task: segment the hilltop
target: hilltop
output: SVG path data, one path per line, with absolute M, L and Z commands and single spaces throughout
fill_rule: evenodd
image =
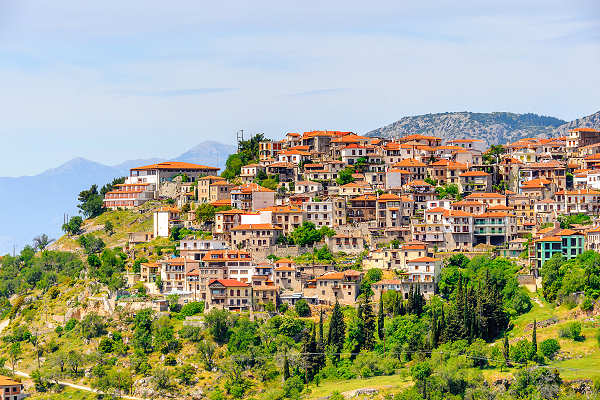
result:
M 78 157 L 59 166 L 33 176 L 13 177 L 0 177 L 0 192 L 9 196 L 0 196 L 0 218 L 3 222 L 2 226 L 9 229 L 0 230 L 0 254 L 11 252 L 13 245 L 19 248 L 30 242 L 35 235 L 44 232 L 53 237 L 58 237 L 63 220 L 63 214 L 76 215 L 78 210 L 76 208 L 77 194 L 94 183 L 100 187 L 114 178 L 127 175 L 132 167 L 156 163 L 164 160 L 160 158 L 151 158 L 130 160 L 114 165 L 108 165 Z M 235 151 L 235 146 L 211 141 L 205 141 L 174 158 L 173 161 L 198 162 L 223 168 L 228 155 Z
M 528 113 L 522 114 L 504 112 L 476 113 L 466 112 L 453 112 L 408 116 L 383 127 L 375 129 L 367 133 L 366 136 L 387 138 L 415 134 L 425 134 L 440 137 L 445 140 L 453 139 L 474 138 L 484 140 L 488 145 L 509 143 L 525 137 L 551 137 L 565 132 L 572 127 L 579 126 L 600 127 L 600 112 L 576 121 L 568 122 L 557 118 Z

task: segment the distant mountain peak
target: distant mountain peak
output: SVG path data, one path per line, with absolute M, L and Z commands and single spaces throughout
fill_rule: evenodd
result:
M 446 140 L 452 139 L 475 138 L 483 140 L 489 145 L 494 144 L 501 144 L 514 141 L 524 137 L 545 137 L 552 136 L 558 127 L 567 122 L 557 118 L 529 113 L 521 114 L 505 112 L 478 113 L 466 111 L 461 112 L 450 112 L 412 116 L 405 117 L 389 125 L 370 131 L 365 135 L 390 138 L 412 134 L 427 134 L 441 137 Z

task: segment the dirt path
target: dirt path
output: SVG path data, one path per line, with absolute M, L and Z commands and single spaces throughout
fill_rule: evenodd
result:
M 85 391 L 96 393 L 101 393 L 97 390 L 86 386 L 79 385 L 72 383 L 64 381 L 58 381 L 59 384 L 65 386 L 80 390 Z M 144 399 L 136 397 L 125 395 L 121 395 L 120 397 L 124 399 L 135 400 L 144 400 Z M 20 371 L 15 371 L 15 375 L 22 376 L 20 377 L 30 378 L 30 375 L 24 372 Z
M 70 382 L 62 381 L 58 381 L 59 385 L 67 386 L 76 389 L 96 393 L 101 393 L 98 391 L 90 387 L 75 384 Z M 4 329 L 9 325 L 10 321 L 11 320 L 7 319 L 0 322 L 0 335 Z M 144 399 L 132 396 L 124 395 L 119 396 L 124 399 L 133 400 L 146 400 Z M 15 375 L 27 378 L 31 378 L 29 374 L 21 371 L 15 371 Z

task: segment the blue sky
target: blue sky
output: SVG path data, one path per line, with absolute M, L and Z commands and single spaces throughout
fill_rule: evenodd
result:
M 49 0 L 5 0 L 0 2 L 0 135 L 2 142 L 0 177 L 34 174 L 78 156 L 110 164 L 137 158 L 174 156 L 206 139 L 232 143 L 239 128 L 276 137 L 287 131 L 334 129 L 365 132 L 408 115 L 452 111 L 504 111 L 541 113 L 569 120 L 600 110 L 600 1 L 447 1 L 425 2 L 383 1 L 294 1 L 222 2 L 129 0 L 92 2 Z

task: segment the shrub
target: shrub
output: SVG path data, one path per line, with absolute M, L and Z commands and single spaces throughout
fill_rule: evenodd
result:
M 514 362 L 521 363 L 525 363 L 528 361 L 531 350 L 531 344 L 528 340 L 524 339 L 519 341 L 510 348 L 510 357 Z
M 56 299 L 60 294 L 60 290 L 56 287 L 52 287 L 48 292 L 51 299 Z
M 540 352 L 546 357 L 550 359 L 553 359 L 560 349 L 560 345 L 556 339 L 546 339 L 540 343 L 539 348 Z
M 198 314 L 202 314 L 204 310 L 205 306 L 205 302 L 191 302 L 186 304 L 185 304 L 181 309 L 180 313 L 184 316 L 192 316 Z
M 567 324 L 560 328 L 559 333 L 559 337 L 564 338 L 568 338 L 573 340 L 580 341 L 584 339 L 581 333 L 581 322 L 572 322 Z
M 594 307 L 594 303 L 593 299 L 588 296 L 586 296 L 580 307 L 582 311 L 592 311 Z
M 74 328 L 75 328 L 75 325 L 77 325 L 77 321 L 75 318 L 71 318 L 70 321 L 69 319 L 65 325 L 65 332 L 68 332 Z
M 202 333 L 201 328 L 193 326 L 184 326 L 178 333 L 180 338 L 189 340 L 192 342 L 199 342 L 202 338 Z
M 310 316 L 310 308 L 308 304 L 305 299 L 301 299 L 296 302 L 295 307 L 296 313 L 301 317 L 306 317 Z

